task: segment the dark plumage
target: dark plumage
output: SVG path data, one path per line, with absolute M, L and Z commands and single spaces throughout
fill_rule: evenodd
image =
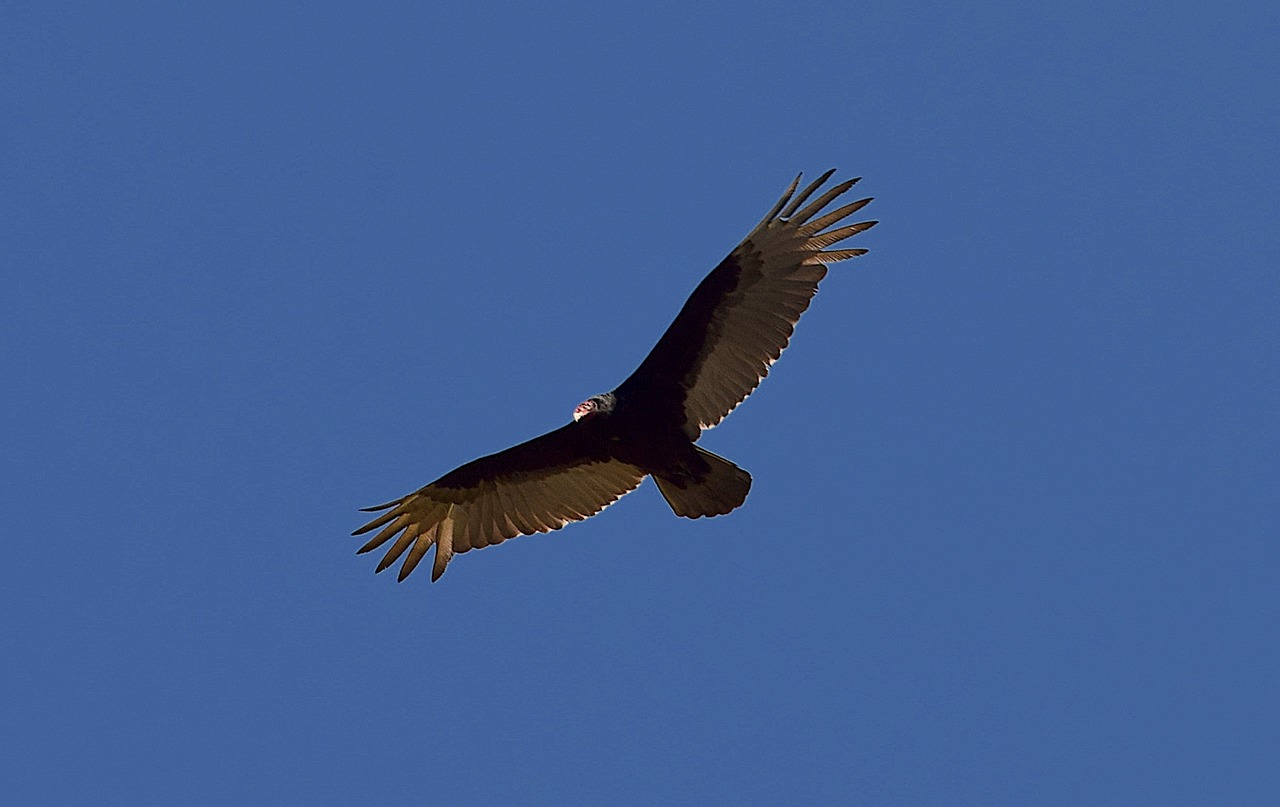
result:
M 835 171 L 828 171 L 798 194 L 799 176 L 756 228 L 698 285 L 666 332 L 634 373 L 612 392 L 595 396 L 577 407 L 572 422 L 532 440 L 463 465 L 420 490 L 369 511 L 387 510 L 353 533 L 359 535 L 381 528 L 358 552 L 369 552 L 396 538 L 376 569 L 380 572 L 405 555 L 398 579 L 403 580 L 435 544 L 432 580 L 439 579 L 453 555 L 518 536 L 549 531 L 596 514 L 652 475 L 675 514 L 691 518 L 726 514 L 743 503 L 751 485 L 749 473 L 694 444 L 703 430 L 715 426 L 756 388 L 786 345 L 801 314 L 807 309 L 828 264 L 864 254 L 867 250 L 827 248 L 876 224 L 870 221 L 828 229 L 872 200 L 861 199 L 820 215 L 821 211 L 858 180 L 843 181 L 807 202 Z

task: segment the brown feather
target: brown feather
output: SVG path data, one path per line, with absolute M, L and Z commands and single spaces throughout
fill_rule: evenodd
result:
M 796 209 L 800 207 L 810 196 L 834 174 L 836 169 L 830 169 L 821 175 L 798 195 L 791 202 L 781 214 L 780 219 L 789 219 L 793 217 Z
M 517 535 L 552 531 L 595 514 L 638 486 L 645 475 L 640 469 L 615 460 L 603 459 L 541 468 L 524 467 L 518 470 L 501 470 L 501 463 L 491 462 L 494 471 L 480 477 L 467 488 L 442 485 L 448 476 L 393 504 L 394 508 L 358 530 L 358 535 L 379 526 L 384 528 L 359 551 L 367 553 L 399 534 L 376 568 L 381 572 L 405 557 L 397 578 L 403 580 L 415 569 L 433 544 L 436 548 L 432 579 L 438 579 L 454 555 L 496 544 Z
M 876 222 L 861 222 L 822 232 L 866 205 L 870 199 L 855 201 L 822 215 L 820 211 L 850 189 L 857 179 L 840 182 L 804 205 L 831 176 L 829 171 L 795 195 L 796 181 L 766 217 L 698 289 L 709 287 L 718 272 L 725 276 L 720 283 L 725 289 L 712 308 L 690 309 L 694 304 L 709 305 L 695 295 L 686 306 L 692 315 L 707 317 L 701 353 L 681 381 L 685 416 L 698 430 L 713 427 L 754 390 L 789 343 L 795 327 L 827 272 L 827 264 L 864 254 L 862 249 L 827 250 L 829 246 L 869 229 Z M 676 321 L 663 338 L 683 338 L 694 329 Z M 674 345 L 668 349 L 661 341 L 651 355 L 682 355 Z M 652 372 L 648 358 L 637 373 Z

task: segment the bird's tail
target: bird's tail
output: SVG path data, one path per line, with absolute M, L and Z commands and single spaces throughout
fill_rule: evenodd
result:
M 685 479 L 678 480 L 655 475 L 655 480 L 661 493 L 676 515 L 691 518 L 726 514 L 741 505 L 745 500 L 751 485 L 751 475 L 733 463 L 694 445 L 697 455 L 710 467 L 699 480 Z

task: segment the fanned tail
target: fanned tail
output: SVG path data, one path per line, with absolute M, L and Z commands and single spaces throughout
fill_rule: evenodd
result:
M 740 506 L 745 500 L 751 485 L 751 475 L 733 463 L 701 448 L 695 446 L 698 456 L 709 465 L 709 470 L 700 481 L 681 482 L 660 476 L 654 477 L 661 493 L 676 515 L 689 518 L 696 518 L 726 514 Z

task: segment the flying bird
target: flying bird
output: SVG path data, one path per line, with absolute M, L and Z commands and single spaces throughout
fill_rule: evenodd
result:
M 461 466 L 415 492 L 364 512 L 386 511 L 355 531 L 353 536 L 379 530 L 357 553 L 369 552 L 395 539 L 378 565 L 379 573 L 404 557 L 397 579 L 404 580 L 435 545 L 432 581 L 440 579 L 453 555 L 493 545 L 517 536 L 550 531 L 597 514 L 652 476 L 675 515 L 691 518 L 725 514 L 743 504 L 752 476 L 735 464 L 695 445 L 703 430 L 716 426 L 759 385 L 786 345 L 830 264 L 864 254 L 866 249 L 828 248 L 875 225 L 875 220 L 834 226 L 872 201 L 864 198 L 823 213 L 824 209 L 853 186 L 859 178 L 838 183 L 808 202 L 835 172 L 833 168 L 798 193 L 799 176 L 759 224 L 695 289 L 677 316 L 639 367 L 613 391 L 592 396 L 574 409 L 572 421 L 544 435 Z

